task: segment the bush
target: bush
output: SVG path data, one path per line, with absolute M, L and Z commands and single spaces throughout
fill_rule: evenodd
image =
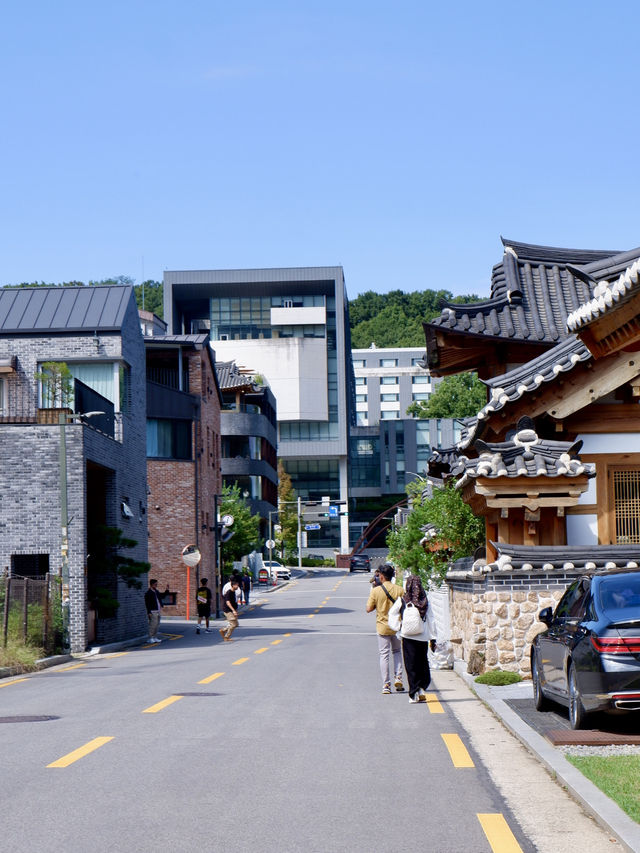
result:
M 476 677 L 474 682 L 495 686 L 504 686 L 522 681 L 521 676 L 517 673 L 509 671 L 493 670 L 484 673 Z

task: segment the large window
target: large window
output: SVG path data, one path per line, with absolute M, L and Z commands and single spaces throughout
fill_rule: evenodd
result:
M 394 385 L 398 384 L 398 376 L 384 376 L 380 378 L 380 385 Z
M 640 544 L 640 469 L 614 470 L 612 472 L 612 481 L 615 516 L 615 544 Z
M 191 459 L 191 421 L 160 419 L 147 419 L 147 457 L 154 458 L 179 459 Z

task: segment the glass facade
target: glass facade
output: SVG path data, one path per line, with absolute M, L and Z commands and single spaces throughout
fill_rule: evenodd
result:
M 379 488 L 381 483 L 380 478 L 380 460 L 379 439 L 378 435 L 368 437 L 351 437 L 350 442 L 350 479 L 352 487 Z

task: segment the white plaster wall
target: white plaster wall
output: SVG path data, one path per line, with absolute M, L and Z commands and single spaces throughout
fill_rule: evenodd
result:
M 597 454 L 618 453 L 622 452 L 631 453 L 640 453 L 640 432 L 636 433 L 626 433 L 622 434 L 614 433 L 609 434 L 605 433 L 580 435 L 577 437 L 583 441 L 583 446 L 580 453 L 581 457 L 585 454 Z
M 307 307 L 277 307 L 271 308 L 270 317 L 271 326 L 286 325 L 326 325 L 326 310 L 324 306 L 309 306 Z
M 597 504 L 597 478 L 595 477 L 588 480 L 588 489 L 579 497 L 578 504 Z
M 279 421 L 299 420 L 328 421 L 328 385 L 326 340 L 317 338 L 272 338 L 274 339 L 217 341 L 211 342 L 218 361 L 235 360 L 238 366 L 245 367 L 265 377 L 277 401 L 277 416 Z
M 598 545 L 597 522 L 597 515 L 586 514 L 584 515 L 566 515 L 567 545 Z

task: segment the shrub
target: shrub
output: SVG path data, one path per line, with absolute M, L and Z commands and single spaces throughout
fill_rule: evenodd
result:
M 495 686 L 504 686 L 522 681 L 521 676 L 517 673 L 509 671 L 493 670 L 484 673 L 475 678 L 475 682 Z

